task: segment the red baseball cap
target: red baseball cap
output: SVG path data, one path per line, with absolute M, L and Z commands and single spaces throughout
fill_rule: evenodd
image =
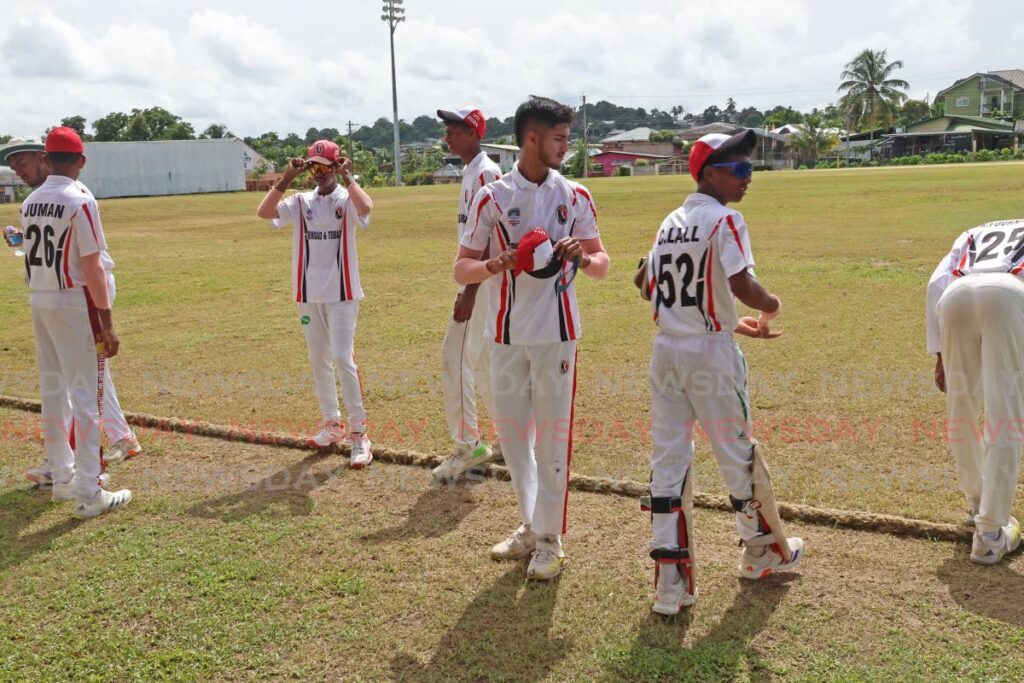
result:
M 554 254 L 551 241 L 544 228 L 538 227 L 530 231 L 518 242 L 513 275 L 518 276 L 521 272 L 533 273 L 546 267 L 551 261 Z
M 61 153 L 75 153 L 80 154 L 84 152 L 84 148 L 83 143 L 78 133 L 73 129 L 66 127 L 58 127 L 49 131 L 45 140 L 44 147 L 44 151 L 48 153 L 52 152 Z
M 714 133 L 703 136 L 696 141 L 691 149 L 689 156 L 689 170 L 695 181 L 699 180 L 700 172 L 709 161 L 713 154 L 721 159 L 731 154 L 749 155 L 757 143 L 756 133 L 751 129 L 746 129 L 731 136 L 720 133 Z
M 339 146 L 335 142 L 328 140 L 318 140 L 308 147 L 307 161 L 328 164 L 332 164 L 339 160 L 341 155 Z
M 437 109 L 437 116 L 444 121 L 450 123 L 462 123 L 470 127 L 477 135 L 479 139 L 483 140 L 486 130 L 486 121 L 482 112 L 477 108 L 469 106 L 464 106 L 453 111 Z

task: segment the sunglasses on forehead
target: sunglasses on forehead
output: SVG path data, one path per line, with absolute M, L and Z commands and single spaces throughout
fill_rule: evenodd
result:
M 751 179 L 753 172 L 753 164 L 748 161 L 735 161 L 731 162 L 723 162 L 710 164 L 717 168 L 727 168 L 735 178 L 742 180 Z

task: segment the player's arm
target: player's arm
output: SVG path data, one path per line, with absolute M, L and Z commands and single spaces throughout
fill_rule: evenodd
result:
M 278 205 L 291 183 L 305 168 L 305 161 L 299 158 L 289 160 L 288 165 L 281 179 L 267 193 L 261 202 L 257 210 L 257 217 L 266 220 L 271 220 L 279 218 Z
M 112 357 L 117 354 L 119 347 L 119 340 L 114 330 L 109 292 L 107 286 L 106 273 L 101 262 L 100 251 L 81 257 L 80 261 L 89 295 L 97 310 L 100 327 L 100 340 L 104 345 L 106 357 Z
M 768 336 L 770 332 L 768 323 L 781 313 L 781 301 L 777 296 L 768 292 L 746 268 L 729 277 L 730 288 L 734 296 L 750 308 L 760 311 L 760 315 L 757 321 L 758 336 Z
M 505 270 L 513 270 L 515 263 L 515 249 L 510 249 L 505 251 L 493 258 L 485 259 L 481 258 L 483 251 L 460 245 L 454 268 L 454 275 L 456 282 L 462 285 L 469 285 L 481 282 Z
M 359 219 L 364 221 L 370 214 L 373 208 L 373 204 L 372 200 L 362 187 L 356 182 L 352 173 L 354 167 L 353 160 L 344 158 L 339 161 L 335 162 L 337 171 L 356 210 Z

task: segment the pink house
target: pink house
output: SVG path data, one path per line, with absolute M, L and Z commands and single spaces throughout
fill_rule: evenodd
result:
M 590 162 L 592 168 L 599 165 L 602 169 L 602 176 L 613 176 L 617 168 L 623 166 L 635 167 L 641 161 L 652 164 L 671 158 L 667 156 L 653 154 L 615 150 L 608 150 L 592 156 Z

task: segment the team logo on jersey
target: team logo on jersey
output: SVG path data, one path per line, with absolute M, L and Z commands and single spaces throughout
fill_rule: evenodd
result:
M 517 207 L 513 207 L 508 210 L 508 216 L 510 225 L 515 226 L 519 226 L 521 218 L 520 209 Z
M 303 315 L 300 320 L 300 324 L 303 325 L 309 325 L 310 323 L 310 316 L 308 315 Z
M 313 213 L 311 208 L 307 208 L 306 211 L 306 219 L 311 221 L 313 217 Z
M 338 206 L 335 210 L 335 215 L 336 219 L 341 220 L 343 216 L 343 208 Z
M 568 218 L 568 210 L 566 205 L 562 204 L 557 207 L 556 214 L 556 219 L 560 225 L 566 225 Z
M 569 370 L 569 360 L 562 360 L 560 366 L 560 373 L 563 375 L 567 374 Z

